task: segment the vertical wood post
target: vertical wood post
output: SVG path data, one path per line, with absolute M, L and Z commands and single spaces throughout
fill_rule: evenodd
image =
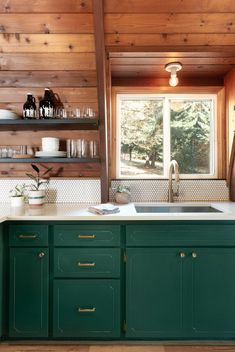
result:
M 106 58 L 104 36 L 104 17 L 103 0 L 93 0 L 93 7 L 94 29 L 95 40 L 96 62 L 97 80 L 98 100 L 98 104 L 100 127 L 100 144 L 101 166 L 101 202 L 107 202 L 109 198 L 109 189 L 108 166 L 108 144 L 107 121 L 107 108 L 106 77 Z

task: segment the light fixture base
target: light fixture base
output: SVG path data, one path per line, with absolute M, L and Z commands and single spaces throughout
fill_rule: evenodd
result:
M 165 70 L 168 72 L 172 72 L 172 70 L 179 71 L 182 69 L 182 64 L 179 62 L 172 62 L 165 65 Z

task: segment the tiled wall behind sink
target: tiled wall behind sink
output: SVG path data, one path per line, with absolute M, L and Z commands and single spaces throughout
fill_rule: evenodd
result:
M 100 194 L 101 194 L 100 187 L 100 180 L 76 180 L 78 179 L 70 180 L 54 180 L 52 178 L 46 192 L 47 196 L 47 203 L 91 203 L 100 203 L 101 199 Z M 17 184 L 25 184 L 29 185 L 32 183 L 28 180 L 6 179 L 0 179 L 0 203 L 9 203 L 10 190 Z
M 90 204 L 95 203 L 100 203 L 101 199 L 100 180 L 96 179 L 88 180 L 75 179 L 69 180 L 54 180 L 52 179 L 47 190 L 47 202 L 52 203 L 86 203 Z M 229 198 L 225 180 L 180 180 L 180 185 L 178 201 L 227 201 Z M 168 180 L 113 180 L 111 183 L 110 196 L 110 200 L 114 201 L 114 192 L 113 188 L 120 184 L 128 185 L 131 187 L 132 201 L 135 202 L 162 202 L 167 201 Z M 30 180 L 4 179 L 0 179 L 0 203 L 9 203 L 9 191 L 17 184 L 21 184 L 23 183 L 30 184 Z
M 179 192 L 179 196 L 176 200 L 181 202 L 194 201 L 203 201 L 207 202 L 212 201 L 228 201 L 229 197 L 228 190 L 225 180 L 180 180 Z M 114 188 L 121 184 L 130 186 L 131 190 L 131 200 L 134 202 L 166 202 L 168 197 L 168 180 L 112 180 L 112 188 L 110 191 L 110 200 L 114 200 Z

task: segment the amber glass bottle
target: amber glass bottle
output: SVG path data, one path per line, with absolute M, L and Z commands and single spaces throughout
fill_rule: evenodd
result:
M 35 119 L 37 115 L 36 112 L 36 106 L 35 99 L 32 94 L 33 93 L 27 93 L 27 99 L 23 106 L 23 118 L 26 119 Z
M 49 88 L 45 88 L 44 98 L 40 101 L 39 106 L 39 117 L 42 119 L 50 119 L 54 117 L 54 104 L 51 97 L 51 93 Z

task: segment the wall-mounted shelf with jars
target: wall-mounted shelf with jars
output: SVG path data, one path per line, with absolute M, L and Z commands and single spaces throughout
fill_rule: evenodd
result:
M 17 130 L 21 131 L 32 130 L 89 130 L 97 130 L 99 125 L 97 118 L 76 118 L 72 119 L 34 119 L 30 120 L 20 119 L 15 120 L 5 119 L 0 119 L 0 131 Z

